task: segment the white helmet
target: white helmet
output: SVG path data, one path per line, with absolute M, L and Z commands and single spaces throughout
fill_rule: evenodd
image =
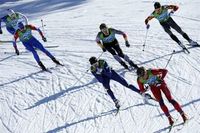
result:
M 16 18 L 17 17 L 15 12 L 13 11 L 15 10 L 10 9 L 6 9 L 9 11 L 8 15 L 12 18 Z

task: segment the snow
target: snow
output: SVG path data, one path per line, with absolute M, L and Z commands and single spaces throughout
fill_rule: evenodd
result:
M 43 30 L 47 38 L 48 42 L 42 44 L 46 46 L 60 46 L 55 48 L 49 48 L 49 51 L 65 65 L 64 67 L 56 67 L 52 61 L 42 53 L 38 52 L 42 61 L 46 67 L 51 68 L 52 73 L 42 72 L 36 63 L 31 53 L 27 52 L 20 42 L 18 45 L 21 54 L 16 57 L 11 43 L 0 43 L 0 133 L 40 133 L 45 132 L 52 133 L 57 132 L 80 133 L 152 133 L 167 132 L 168 121 L 157 103 L 153 101 L 149 101 L 151 105 L 144 103 L 141 96 L 124 87 L 118 83 L 111 81 L 111 87 L 116 97 L 119 99 L 122 106 L 119 114 L 115 116 L 113 111 L 115 108 L 112 101 L 100 83 L 97 82 L 91 74 L 87 71 L 89 67 L 88 57 L 101 55 L 102 51 L 96 44 L 94 40 L 99 29 L 99 24 L 104 22 L 109 26 L 126 32 L 128 36 L 131 47 L 129 48 L 125 47 L 123 37 L 117 36 L 118 39 L 124 52 L 140 66 L 148 68 L 164 68 L 171 55 L 173 50 L 180 51 L 180 47 L 174 42 L 170 38 L 164 31 L 156 20 L 152 19 L 144 53 L 142 50 L 146 29 L 144 23 L 144 19 L 150 14 L 153 9 L 153 1 L 149 0 L 75 0 L 21 0 L 17 1 L 11 0 L 6 1 L 2 1 L 0 7 L 1 17 L 6 14 L 5 9 L 11 8 L 28 16 L 30 23 L 35 25 L 41 28 L 41 18 L 46 26 Z M 194 118 L 178 132 L 179 127 L 175 127 L 172 132 L 186 133 L 190 132 L 195 133 L 200 133 L 199 129 L 200 125 L 200 105 L 199 90 L 200 84 L 199 80 L 200 76 L 200 57 L 199 48 L 191 48 L 189 55 L 182 52 L 178 52 L 174 54 L 167 68 L 169 72 L 166 78 L 167 83 L 173 96 L 182 106 L 187 115 Z M 176 4 L 181 8 L 174 14 L 200 20 L 200 13 L 197 11 L 200 5 L 199 0 L 193 0 L 192 2 L 188 0 L 161 0 L 161 4 Z M 200 38 L 200 22 L 179 17 L 173 16 L 174 19 L 191 38 L 199 42 Z M 107 60 L 107 63 L 130 83 L 137 86 L 135 72 L 130 72 L 123 69 L 113 58 L 107 51 L 100 57 Z M 167 101 L 164 96 L 165 102 L 174 118 L 178 118 L 178 123 L 182 122 L 181 117 Z M 12 37 L 3 26 L 3 35 L 0 35 L 0 40 L 11 40 Z M 184 44 L 188 44 L 178 33 L 174 32 L 182 41 Z M 42 42 L 37 32 L 33 33 Z

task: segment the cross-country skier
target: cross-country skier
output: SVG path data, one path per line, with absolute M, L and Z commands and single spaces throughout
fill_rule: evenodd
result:
M 18 23 L 20 22 L 24 22 L 26 26 L 28 24 L 28 20 L 26 16 L 21 13 L 17 12 L 15 12 L 11 9 L 8 9 L 9 12 L 11 12 L 7 15 L 1 18 L 0 19 L 0 34 L 1 34 L 3 33 L 1 27 L 1 22 L 4 22 L 6 24 L 6 28 L 9 33 L 13 35 L 16 31 L 18 28 Z
M 156 99 L 159 103 L 160 106 L 162 110 L 168 118 L 170 126 L 174 124 L 174 122 L 171 115 L 170 115 L 169 111 L 167 107 L 164 103 L 161 93 L 161 91 L 162 91 L 168 100 L 180 114 L 181 115 L 184 122 L 188 119 L 185 114 L 178 102 L 173 99 L 171 93 L 164 80 L 165 77 L 168 71 L 165 69 L 149 69 L 147 70 L 143 67 L 141 67 L 137 69 L 137 73 L 138 77 L 137 80 L 141 93 L 143 93 L 150 89 Z
M 102 82 L 102 84 L 111 98 L 115 104 L 116 108 L 118 109 L 120 108 L 119 101 L 114 95 L 111 89 L 110 88 L 110 81 L 111 79 L 117 82 L 118 82 L 124 86 L 131 89 L 139 94 L 140 94 L 139 88 L 138 90 L 134 85 L 128 84 L 126 80 L 119 75 L 110 67 L 108 65 L 106 61 L 101 59 L 97 60 L 97 58 L 95 57 L 91 57 L 89 60 L 89 61 L 91 65 L 90 71 L 101 84 Z M 145 93 L 145 97 L 149 99 L 152 97 L 149 94 Z
M 175 29 L 178 33 L 179 33 L 192 45 L 198 45 L 198 43 L 194 41 L 183 31 L 182 30 L 172 18 L 171 16 L 174 12 L 178 10 L 179 7 L 175 5 L 166 5 L 160 6 L 162 5 L 158 2 L 155 2 L 154 5 L 155 10 L 152 13 L 152 14 L 145 19 L 145 23 L 148 30 L 150 26 L 148 23 L 151 19 L 156 18 L 158 20 L 165 31 L 165 32 L 169 34 L 169 36 L 183 48 L 183 50 L 186 50 L 186 48 L 178 38 L 172 33 L 171 28 Z M 170 12 L 167 11 L 170 10 Z
M 133 61 L 129 59 L 129 57 L 125 54 L 123 52 L 119 45 L 118 41 L 115 36 L 115 34 L 118 34 L 123 35 L 125 41 L 126 47 L 130 47 L 130 45 L 127 38 L 127 35 L 123 32 L 122 31 L 107 27 L 106 24 L 102 23 L 99 27 L 101 31 L 97 34 L 96 39 L 97 44 L 101 47 L 104 52 L 106 51 L 110 52 L 117 61 L 126 69 L 128 69 L 128 67 L 126 63 L 120 58 L 122 58 L 130 64 L 130 66 L 135 67 L 133 68 L 138 68 L 138 66 L 137 65 L 133 63 Z
M 45 49 L 41 43 L 32 35 L 32 30 L 34 30 L 38 31 L 41 36 L 43 41 L 46 42 L 47 40 L 44 36 L 40 29 L 35 27 L 36 26 L 30 25 L 26 25 L 24 26 L 22 22 L 19 22 L 18 25 L 19 28 L 14 35 L 14 38 L 13 45 L 15 49 L 16 54 L 19 55 L 19 50 L 17 49 L 16 40 L 19 38 L 21 42 L 22 42 L 26 49 L 30 51 L 33 55 L 36 61 L 41 68 L 46 71 L 47 70 L 46 68 L 40 60 L 40 59 L 35 49 L 33 48 L 36 48 L 42 51 L 43 52 L 49 57 L 53 60 L 53 62 L 59 65 L 62 65 L 59 61 L 55 59 L 55 58 L 49 51 Z

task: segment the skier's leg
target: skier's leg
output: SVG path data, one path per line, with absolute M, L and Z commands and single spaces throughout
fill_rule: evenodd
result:
M 166 85 L 162 87 L 164 88 L 162 90 L 165 95 L 166 96 L 168 100 L 180 114 L 181 115 L 184 122 L 188 119 L 181 107 L 177 101 L 173 99 L 170 92 L 168 87 Z
M 167 117 L 170 125 L 173 125 L 174 122 L 171 116 L 167 107 L 164 103 L 161 93 L 161 92 L 160 88 L 161 90 L 160 86 L 159 88 L 156 87 L 157 88 L 152 87 L 154 88 L 151 88 L 151 90 L 154 96 L 157 100 L 158 102 L 159 100 L 159 104 L 162 110 Z
M 111 89 L 110 88 L 110 79 L 105 77 L 102 83 L 107 92 L 113 101 L 116 99 L 116 98 L 113 93 Z
M 179 39 L 171 32 L 170 27 L 168 23 L 161 23 L 162 26 L 166 33 L 176 42 L 180 45 L 181 43 Z
M 102 83 L 108 94 L 110 96 L 114 103 L 116 108 L 119 109 L 120 107 L 119 100 L 115 97 L 113 92 L 110 88 L 110 79 L 106 77 L 105 77 L 103 81 L 103 83 Z
M 34 58 L 38 64 L 42 69 L 43 70 L 48 70 L 46 68 L 40 60 L 40 59 L 37 53 L 33 47 L 28 41 L 27 43 L 23 43 L 23 44 L 27 50 L 31 51 L 29 52 L 33 52 L 32 53 L 34 57 Z
M 167 106 L 165 105 L 161 94 L 160 88 L 155 87 L 157 88 L 152 87 L 151 89 L 152 93 L 156 99 L 158 101 L 161 108 L 163 112 L 164 112 L 167 117 L 170 116 Z
M 179 113 L 183 113 L 183 109 L 182 111 L 181 107 L 177 101 L 173 99 L 170 91 L 166 84 L 162 84 L 162 90 L 168 100 L 174 107 Z
M 28 51 L 29 49 L 30 53 L 31 51 L 33 55 L 35 60 L 36 60 L 37 63 L 40 62 L 40 59 L 37 53 L 31 44 L 31 42 L 25 42 L 27 43 L 23 43 L 23 44 Z
M 123 52 L 119 45 L 118 44 L 114 46 L 114 48 L 117 52 L 120 57 L 121 57 L 126 61 L 133 67 L 137 68 L 139 67 L 135 64 L 134 64 L 132 60 L 130 60 L 130 58 L 125 54 Z
M 51 58 L 53 62 L 59 65 L 62 65 L 50 52 L 46 49 L 44 47 L 36 38 L 32 37 L 32 39 L 31 39 L 33 43 L 33 45 L 44 53 L 49 57 Z
M 114 47 L 108 46 L 104 46 L 106 49 L 108 51 L 113 55 L 114 59 L 118 61 L 122 66 L 124 66 L 125 69 L 128 69 L 128 67 L 125 62 L 121 59 L 119 55 L 117 55 L 114 49 L 112 48 Z
M 116 80 L 114 81 L 118 82 L 124 86 L 131 89 L 133 91 L 134 91 L 138 93 L 140 93 L 139 89 L 138 89 L 134 86 L 133 85 L 129 85 L 125 79 L 119 75 L 113 70 L 112 71 L 111 69 L 112 73 L 111 79 Z
M 179 33 L 190 43 L 192 41 L 187 34 L 183 31 L 182 30 L 178 24 L 172 19 L 170 19 L 169 22 L 171 27 L 177 31 Z
M 49 51 L 44 48 L 44 47 L 36 38 L 32 37 L 31 40 L 33 46 L 40 50 L 44 53 L 49 57 L 50 57 L 51 59 L 55 57 L 49 52 Z

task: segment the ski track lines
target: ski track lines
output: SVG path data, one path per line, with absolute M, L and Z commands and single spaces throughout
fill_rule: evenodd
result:
M 128 33 L 128 37 L 131 44 L 130 48 L 125 48 L 123 38 L 119 37 L 119 41 L 124 52 L 140 66 L 151 67 L 164 67 L 174 48 L 176 51 L 179 47 L 167 35 L 164 31 L 160 32 L 161 28 L 159 25 L 155 26 L 152 22 L 144 53 L 142 47 L 145 28 L 143 24 L 144 16 L 137 16 L 133 17 L 133 12 L 138 12 L 147 14 L 149 9 L 152 10 L 152 2 L 148 1 L 136 2 L 130 1 L 118 0 L 113 3 L 105 0 L 99 1 L 91 1 L 87 8 L 81 7 L 76 10 L 70 10 L 61 14 L 50 15 L 44 16 L 47 26 L 45 31 L 49 40 L 47 43 L 54 43 L 60 47 L 52 50 L 51 50 L 66 66 L 52 69 L 52 73 L 38 72 L 40 69 L 34 61 L 31 53 L 26 54 L 22 51 L 22 55 L 18 56 L 0 53 L 1 57 L 0 62 L 1 69 L 8 70 L 8 75 L 0 75 L 0 107 L 4 109 L 0 113 L 0 120 L 1 132 L 8 133 L 6 132 L 23 133 L 31 132 L 38 133 L 45 132 L 52 133 L 56 132 L 77 133 L 133 133 L 168 132 L 163 128 L 167 126 L 168 122 L 158 104 L 153 101 L 148 104 L 144 104 L 141 96 L 115 82 L 111 82 L 111 88 L 121 104 L 121 109 L 117 116 L 114 115 L 115 105 L 106 93 L 102 85 L 97 82 L 89 72 L 84 74 L 88 66 L 88 58 L 93 55 L 97 56 L 101 54 L 101 49 L 96 45 L 94 39 L 98 28 L 98 24 L 104 21 L 109 25 L 123 30 Z M 175 98 L 183 104 L 183 109 L 190 115 L 194 114 L 195 118 L 178 133 L 190 131 L 199 132 L 196 128 L 200 126 L 199 87 L 198 81 L 200 68 L 199 65 L 199 48 L 195 49 L 189 49 L 191 53 L 187 55 L 182 52 L 174 54 L 167 68 L 169 72 L 167 77 L 167 81 Z M 108 61 L 120 75 L 126 78 L 129 83 L 135 83 L 136 75 L 123 70 L 120 66 L 107 51 L 102 57 Z M 43 56 L 43 54 L 39 53 L 44 64 L 49 67 L 53 64 L 48 57 Z M 90 20 L 84 15 L 88 14 L 93 17 L 90 11 L 94 12 L 96 16 L 100 16 Z M 11 50 L 10 45 L 1 45 L 2 51 Z M 127 11 L 121 10 L 123 6 L 127 7 L 128 15 L 130 14 L 130 19 L 127 19 Z M 142 10 L 140 3 L 146 4 L 147 10 Z M 119 14 L 124 11 L 126 15 L 115 17 L 115 13 Z M 172 115 L 180 117 L 174 110 L 170 110 Z M 129 9 L 129 6 L 135 6 L 136 3 L 139 7 Z M 59 21 L 51 20 L 60 15 L 63 17 L 58 17 Z M 195 28 L 193 28 L 194 34 L 198 32 Z M 171 109 L 173 107 L 169 104 L 166 105 Z M 183 8 L 184 9 L 184 1 L 181 0 Z M 114 5 L 119 2 L 122 6 Z M 85 78 L 79 79 L 83 74 Z M 79 20 L 82 23 L 74 23 Z M 11 69 L 15 65 L 15 71 Z M 19 67 L 24 66 L 24 70 Z M 159 118 L 154 116 L 159 114 Z M 170 3 L 168 0 L 164 3 Z M 105 5 L 111 5 L 109 8 Z M 188 72 L 192 74 L 187 76 Z M 156 30 L 157 26 L 160 30 Z M 80 11 L 83 11 L 80 16 Z M 63 30 L 64 27 L 68 30 Z M 91 5 L 94 3 L 98 5 Z

